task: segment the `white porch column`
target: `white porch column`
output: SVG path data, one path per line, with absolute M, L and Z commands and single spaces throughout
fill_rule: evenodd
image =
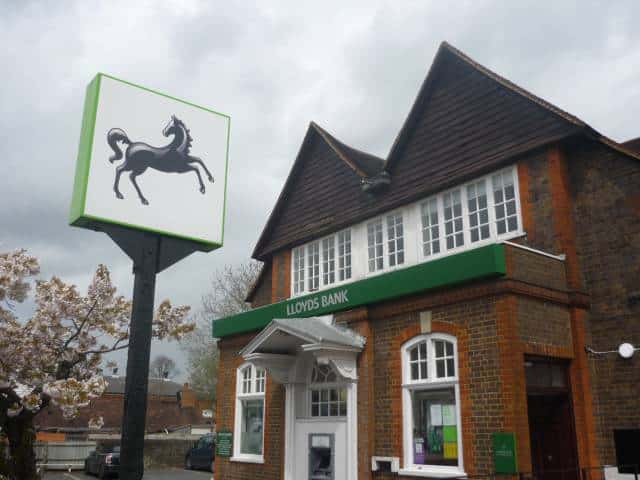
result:
M 284 455 L 284 480 L 294 480 L 295 466 L 295 392 L 295 385 L 290 383 L 285 384 L 285 439 L 284 444 L 285 448 Z

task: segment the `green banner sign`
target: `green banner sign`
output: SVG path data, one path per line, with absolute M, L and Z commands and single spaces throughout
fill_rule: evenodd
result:
M 493 434 L 493 447 L 494 465 L 495 473 L 500 474 L 514 474 L 518 473 L 516 443 L 515 434 L 507 432 L 497 432 Z
M 296 318 L 323 315 L 373 303 L 390 300 L 432 289 L 445 287 L 486 278 L 497 277 L 506 274 L 504 244 L 494 244 L 383 274 L 319 292 L 294 298 L 262 307 L 243 313 L 213 321 L 213 336 L 219 338 L 241 333 L 262 329 L 275 318 Z
M 218 432 L 216 436 L 216 455 L 224 457 L 231 457 L 233 452 L 233 432 Z

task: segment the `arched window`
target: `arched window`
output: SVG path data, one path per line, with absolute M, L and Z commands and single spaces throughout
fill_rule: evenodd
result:
M 313 368 L 311 373 L 310 392 L 310 417 L 345 417 L 347 414 L 347 395 L 346 386 L 338 384 L 338 376 L 334 369 L 329 365 L 323 365 L 316 363 Z
M 457 348 L 455 337 L 442 334 L 432 334 L 418 336 L 404 344 L 401 350 L 403 383 L 403 427 L 404 459 L 403 472 L 410 473 L 459 474 L 463 471 L 458 379 Z
M 256 367 L 250 364 L 245 364 L 237 370 L 236 407 L 235 413 L 234 454 L 233 460 L 256 462 L 263 462 L 264 406 L 264 398 L 266 386 L 266 373 L 264 369 Z

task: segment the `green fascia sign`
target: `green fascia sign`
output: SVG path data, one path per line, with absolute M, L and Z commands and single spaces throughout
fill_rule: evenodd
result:
M 213 321 L 213 337 L 222 338 L 233 335 L 262 329 L 275 318 L 297 318 L 324 315 L 365 305 L 395 299 L 423 291 L 506 275 L 504 244 L 493 244 L 376 276 L 311 294 L 298 297 L 265 306 L 239 314 Z
M 495 474 L 518 474 L 516 440 L 514 433 L 506 432 L 495 432 L 492 436 L 494 463 Z

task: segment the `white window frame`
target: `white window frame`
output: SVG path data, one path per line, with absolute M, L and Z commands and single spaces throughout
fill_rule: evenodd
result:
M 488 190 L 487 186 L 492 187 L 492 179 L 484 177 L 475 181 L 467 183 L 465 186 L 465 192 L 466 200 L 469 241 L 469 245 L 474 245 L 492 238 L 491 225 L 490 204 L 489 199 L 490 193 Z M 473 187 L 475 191 L 475 196 L 472 198 L 476 200 L 476 210 L 471 213 L 469 206 L 469 202 L 471 199 L 469 195 L 469 189 Z M 486 205 L 484 209 L 480 209 L 478 192 L 480 184 L 484 190 L 484 195 L 486 199 Z M 487 223 L 481 223 L 480 210 L 486 210 L 487 214 Z M 488 235 L 486 238 L 482 238 L 482 227 L 486 227 L 488 231 Z M 477 221 L 475 226 L 471 226 L 471 216 L 476 215 Z M 472 230 L 477 229 L 478 239 L 474 241 L 472 235 Z
M 466 202 L 466 184 L 447 191 L 439 195 L 443 213 L 441 221 L 442 229 L 442 241 L 441 246 L 444 246 L 444 250 L 450 254 L 453 252 L 464 250 L 470 245 L 467 230 L 468 222 L 464 222 L 467 218 L 468 214 Z M 446 196 L 450 196 L 453 203 L 453 199 L 456 194 L 459 196 L 461 209 L 460 216 L 456 218 L 452 202 L 452 217 L 450 221 L 452 224 L 452 236 L 454 241 L 454 245 L 451 249 L 447 247 L 447 242 L 446 223 L 448 222 L 445 218 L 445 210 L 444 199 Z M 461 230 L 455 230 L 455 220 L 460 217 L 461 223 Z M 460 234 L 462 234 L 462 244 L 458 246 L 455 245 L 456 241 L 456 237 Z
M 341 377 L 337 371 L 332 367 L 331 368 L 336 377 L 336 381 L 328 382 L 312 382 L 313 371 L 316 365 L 314 365 L 310 370 L 308 388 L 307 387 L 308 397 L 307 401 L 308 408 L 307 417 L 310 419 L 319 420 L 346 421 L 347 417 L 349 414 L 349 394 L 346 382 L 339 380 Z M 346 411 L 345 415 L 330 415 L 330 405 L 331 401 L 328 402 L 329 415 L 325 416 L 322 415 L 312 416 L 312 395 L 314 390 L 319 391 L 326 390 L 328 396 L 331 389 L 334 389 L 338 391 L 343 390 L 345 397 L 345 407 Z
M 367 273 L 371 274 L 385 270 L 385 245 L 386 241 L 385 228 L 385 223 L 383 217 L 378 217 L 367 222 L 366 227 L 366 235 L 367 241 L 366 245 L 367 265 Z M 378 233 L 378 228 L 380 235 L 380 242 L 376 242 L 376 238 Z M 370 235 L 373 235 L 373 244 L 370 243 Z M 373 249 L 373 258 L 371 255 L 370 249 Z M 373 262 L 373 270 L 369 263 Z M 380 249 L 380 255 L 377 254 L 378 248 Z M 380 261 L 382 266 L 378 267 L 379 261 Z M 370 229 L 373 232 L 370 234 Z
M 522 220 L 521 203 L 517 165 L 512 165 L 448 189 L 401 208 L 397 208 L 327 236 L 322 237 L 292 249 L 291 273 L 291 298 L 335 287 L 355 281 L 403 268 L 492 244 L 513 239 L 524 235 Z M 513 180 L 516 215 L 518 226 L 517 230 L 498 234 L 497 229 L 493 184 L 493 176 L 509 174 Z M 490 236 L 472 243 L 468 203 L 468 186 L 484 181 L 487 200 Z M 463 245 L 447 250 L 446 241 L 443 197 L 457 190 L 460 191 L 462 205 Z M 428 255 L 424 255 L 423 244 L 422 204 L 436 200 L 438 218 L 439 244 L 439 252 Z M 389 262 L 387 216 L 398 214 L 402 215 L 404 256 L 404 263 L 390 267 Z M 369 272 L 367 225 L 374 222 L 382 222 L 383 268 Z M 339 248 L 338 235 L 346 231 L 350 232 L 351 258 L 351 276 L 347 279 L 339 280 Z M 319 242 L 320 258 L 320 279 L 318 289 L 311 292 L 308 287 L 308 246 L 315 242 Z M 324 254 L 322 246 L 323 239 L 334 238 L 335 283 L 324 283 Z M 304 275 L 303 288 L 299 288 L 300 281 L 295 283 L 296 265 L 296 251 L 301 253 L 304 265 L 302 271 Z
M 336 253 L 335 257 L 336 267 L 336 275 L 334 284 L 337 283 L 342 283 L 350 281 L 353 276 L 354 271 L 353 267 L 354 255 L 353 257 L 352 229 L 345 229 L 335 234 L 335 243 Z M 343 246 L 344 252 L 341 256 L 340 252 L 341 244 L 340 239 L 341 235 L 344 239 Z M 347 255 L 349 259 L 349 265 L 347 266 L 346 261 Z M 341 272 L 344 274 L 344 278 L 340 279 Z M 344 266 L 340 267 L 341 258 Z M 348 270 L 349 276 L 345 276 Z M 347 244 L 348 246 L 348 253 L 347 250 Z M 348 242 L 347 239 L 347 234 L 348 236 Z
M 418 219 L 419 223 L 418 232 L 419 230 L 418 247 L 420 258 L 431 259 L 442 254 L 442 239 L 443 235 L 442 226 L 442 208 L 439 196 L 434 196 L 418 203 Z M 435 205 L 435 215 L 437 219 L 437 223 L 431 223 L 432 205 Z M 426 228 L 423 219 L 423 209 L 425 209 L 428 217 L 429 224 Z M 425 242 L 424 235 L 425 230 L 428 230 L 429 240 Z M 430 253 L 424 254 L 424 246 L 428 244 Z M 433 239 L 433 233 L 434 227 L 438 233 L 437 239 Z M 433 252 L 434 245 L 437 245 L 439 251 Z
M 402 210 L 398 210 L 387 214 L 384 217 L 384 225 L 386 232 L 386 242 L 383 248 L 386 247 L 386 257 L 388 268 L 402 267 L 407 261 L 406 255 L 407 245 L 405 228 L 406 216 Z M 391 227 L 393 228 L 394 236 L 392 240 L 389 235 Z M 402 252 L 402 262 L 398 262 L 399 252 Z M 394 247 L 394 251 L 391 253 L 390 246 L 392 243 Z M 392 255 L 395 263 L 392 267 L 391 261 Z M 398 235 L 398 224 L 400 227 L 401 235 Z M 390 225 L 390 220 L 393 219 L 393 226 Z M 402 248 L 397 247 L 400 242 L 402 244 Z M 399 223 L 395 220 L 399 217 L 400 221 Z
M 290 293 L 292 297 L 313 293 L 318 291 L 337 286 L 353 281 L 354 277 L 354 228 L 346 228 L 335 233 L 307 243 L 292 249 L 291 254 L 292 255 L 290 273 L 292 281 Z M 339 281 L 339 263 L 340 259 L 339 250 L 339 234 L 349 231 L 350 259 L 350 277 Z M 318 267 L 319 276 L 318 281 L 318 288 L 312 291 L 309 287 L 309 282 L 310 278 L 309 273 L 310 268 L 309 257 L 309 250 L 311 246 L 316 244 L 318 245 L 319 264 Z M 324 240 L 333 240 L 333 247 L 334 283 L 325 282 L 325 253 L 323 248 Z M 299 265 L 295 261 L 302 257 L 302 279 L 296 283 L 296 274 L 299 270 Z
M 293 294 L 296 295 L 303 293 L 305 291 L 306 267 L 306 252 L 305 245 L 292 249 L 291 274 Z
M 338 272 L 336 267 L 338 262 L 336 256 L 337 250 L 336 246 L 337 240 L 337 235 L 330 235 L 332 236 L 324 237 L 320 242 L 320 250 L 321 264 L 320 268 L 322 277 L 320 280 L 321 285 L 326 286 L 335 284 Z M 333 274 L 333 281 L 329 280 Z
M 507 219 L 511 216 L 506 213 L 506 207 L 507 203 L 503 197 L 502 205 L 505 207 L 505 217 L 504 217 L 506 228 L 505 232 L 501 234 L 498 234 L 497 229 L 498 229 L 495 209 L 496 205 L 494 194 L 493 176 L 500 176 L 501 178 L 503 194 L 504 196 L 504 183 L 502 178 L 510 169 L 504 169 L 493 173 L 487 177 L 492 189 L 487 193 L 490 194 L 491 209 L 490 214 L 490 223 L 494 229 L 494 233 L 497 238 L 512 235 L 517 232 L 522 231 L 522 223 L 519 187 L 517 172 L 514 167 L 510 173 L 513 182 L 515 205 L 516 209 L 515 216 L 518 222 L 518 227 L 515 231 L 511 232 L 508 229 L 508 223 Z
M 455 337 L 447 334 L 433 333 L 416 336 L 401 346 L 402 384 L 403 434 L 403 449 L 404 455 L 402 468 L 398 471 L 400 475 L 444 478 L 451 477 L 464 476 L 462 436 L 459 383 L 458 370 L 459 372 L 458 360 L 457 341 Z M 458 466 L 426 465 L 413 464 L 413 412 L 411 395 L 413 391 L 442 389 L 444 388 L 453 388 L 455 397 L 455 403 L 457 434 Z M 454 356 L 454 376 L 440 379 L 436 378 L 435 351 L 434 340 L 441 340 L 452 343 Z M 413 347 L 422 342 L 427 342 L 427 379 L 411 380 L 410 363 L 410 351 Z
M 418 263 L 425 262 L 481 247 L 487 245 L 519 237 L 525 234 L 522 223 L 521 206 L 519 187 L 519 181 L 517 173 L 517 167 L 514 165 L 474 179 L 470 181 L 422 200 L 416 206 L 419 236 L 418 241 Z M 505 173 L 511 174 L 514 184 L 514 192 L 516 204 L 516 216 L 518 223 L 517 230 L 497 235 L 492 176 Z M 471 242 L 471 233 L 467 193 L 467 187 L 483 180 L 485 181 L 490 234 L 489 238 Z M 464 245 L 447 250 L 446 245 L 446 238 L 444 222 L 444 195 L 459 189 L 461 192 Z M 440 252 L 432 255 L 424 255 L 422 234 L 422 218 L 421 205 L 436 198 L 438 207 L 439 240 Z
M 374 276 L 379 274 L 408 266 L 416 262 L 411 262 L 412 254 L 408 248 L 410 243 L 408 241 L 411 230 L 407 228 L 408 220 L 412 217 L 411 212 L 406 209 L 396 209 L 369 220 L 364 225 L 364 244 L 362 249 L 364 252 L 364 258 L 366 270 L 364 271 L 362 276 Z M 396 265 L 390 267 L 389 260 L 390 253 L 389 250 L 389 228 L 388 217 L 400 216 L 402 220 L 403 263 L 398 264 L 396 259 Z M 369 259 L 368 226 L 375 223 L 380 223 L 382 226 L 382 268 L 377 268 L 372 271 L 369 268 Z M 397 239 L 400 238 L 396 236 L 393 240 L 397 247 Z
M 234 425 L 233 455 L 230 460 L 238 462 L 255 463 L 264 463 L 264 451 L 265 447 L 264 438 L 265 429 L 266 409 L 265 395 L 266 391 L 266 370 L 256 367 L 250 363 L 245 363 L 236 370 L 236 399 Z M 242 430 L 243 402 L 249 400 L 262 400 L 263 404 L 262 435 L 262 454 L 250 454 L 241 452 L 241 446 L 242 442 L 241 438 Z M 251 391 L 245 393 L 243 387 L 246 383 L 244 372 L 250 371 L 250 377 Z M 262 372 L 262 376 L 258 376 L 258 372 Z M 262 391 L 256 391 L 262 389 Z

